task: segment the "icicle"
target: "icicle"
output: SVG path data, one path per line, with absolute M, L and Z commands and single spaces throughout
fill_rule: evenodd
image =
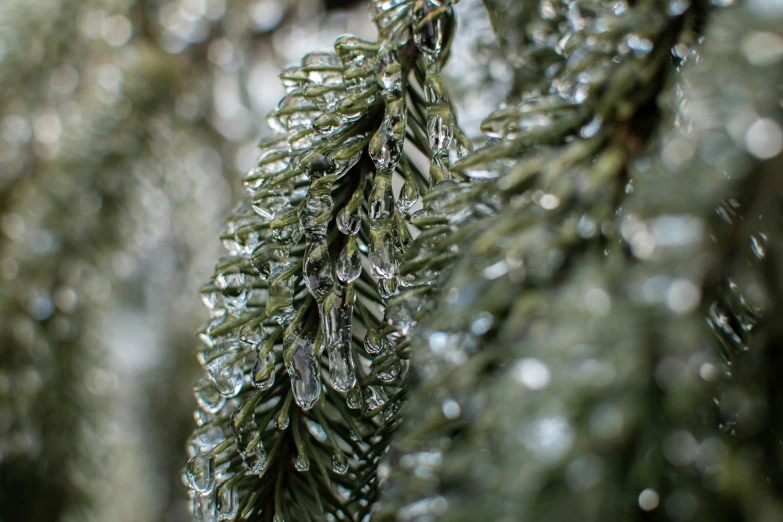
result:
M 307 455 L 302 453 L 298 453 L 294 460 L 295 467 L 298 472 L 307 472 L 310 468 L 310 460 Z
M 190 500 L 190 509 L 193 516 L 194 522 L 216 522 L 218 518 L 214 493 L 208 494 L 204 496 L 200 496 L 191 491 Z
M 215 476 L 214 472 L 215 464 L 215 457 L 211 454 L 204 454 L 195 456 L 188 461 L 186 468 L 186 475 L 189 488 L 201 496 L 207 495 L 214 490 L 215 482 Z
M 322 329 L 329 360 L 330 383 L 335 390 L 345 392 L 352 388 L 356 383 L 356 376 L 352 352 L 352 318 L 355 295 L 352 285 L 344 287 L 337 287 L 326 299 L 321 311 Z
M 231 421 L 240 454 L 247 469 L 249 474 L 261 474 L 266 467 L 268 458 L 261 439 L 261 432 L 255 420 L 254 411 L 246 412 L 240 407 L 231 415 Z
M 344 475 L 348 470 L 348 460 L 346 456 L 343 452 L 335 452 L 332 457 L 332 470 L 337 474 Z
M 414 42 L 424 58 L 425 66 L 424 93 L 427 106 L 427 136 L 432 155 L 430 170 L 430 179 L 432 184 L 451 178 L 449 153 L 455 138 L 455 132 L 458 133 L 458 155 L 464 155 L 470 147 L 470 142 L 460 132 L 456 125 L 456 119 L 452 111 L 446 90 L 441 80 L 440 73 L 445 40 L 445 22 L 442 14 L 435 15 L 433 11 L 446 5 L 438 0 L 424 0 L 418 3 L 414 11 Z
M 205 368 L 210 379 L 211 379 L 219 393 L 227 397 L 235 397 L 241 390 L 243 382 L 243 365 L 245 357 L 237 351 L 235 343 L 231 343 L 231 350 L 216 356 L 205 362 Z
M 202 377 L 194 388 L 195 397 L 200 408 L 207 413 L 214 414 L 218 412 L 226 402 L 226 397 L 219 393 L 213 381 L 206 377 Z
M 236 487 L 229 487 L 223 486 L 218 489 L 217 506 L 217 512 L 219 520 L 232 520 L 237 516 L 239 508 L 238 491 Z
M 257 360 L 252 372 L 251 376 L 253 384 L 256 388 L 263 390 L 269 389 L 274 384 L 275 378 L 275 359 L 274 354 L 270 351 L 264 354 L 259 352 L 257 355 Z
M 413 178 L 413 176 L 409 169 L 405 169 L 405 180 L 402 187 L 401 187 L 397 201 L 397 206 L 401 212 L 407 212 L 418 202 L 420 195 L 418 186 Z
M 294 331 L 289 333 L 284 339 L 286 368 L 289 374 L 294 398 L 298 405 L 305 410 L 311 409 L 319 399 L 321 390 L 319 363 L 318 357 L 313 352 L 313 340 Z
M 351 283 L 357 279 L 361 275 L 362 269 L 360 252 L 357 245 L 355 236 L 349 236 L 345 246 L 338 257 L 336 268 L 336 274 L 338 279 L 345 284 Z
M 326 238 L 318 237 L 308 245 L 304 261 L 304 273 L 305 283 L 309 291 L 319 302 L 324 299 L 333 285 L 332 268 Z
M 313 183 L 310 187 L 309 191 L 298 212 L 299 221 L 306 237 L 310 239 L 316 236 L 325 236 L 327 231 L 328 223 L 331 217 L 333 204 L 331 194 L 331 186 L 327 184 L 317 184 Z

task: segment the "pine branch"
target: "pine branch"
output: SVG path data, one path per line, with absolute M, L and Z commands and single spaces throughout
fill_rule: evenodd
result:
M 198 428 L 189 441 L 190 458 L 183 477 L 191 489 L 191 505 L 195 520 L 325 520 L 362 520 L 369 514 L 377 493 L 376 468 L 398 423 L 397 410 L 405 392 L 403 384 L 407 365 L 404 343 L 414 318 L 391 310 L 399 289 L 426 289 L 429 274 L 405 268 L 416 233 L 431 228 L 431 209 L 458 186 L 450 172 L 450 152 L 463 157 L 471 147 L 459 129 L 439 73 L 447 57 L 454 24 L 450 2 L 400 0 L 374 3 L 373 16 L 381 38 L 375 43 L 344 36 L 335 43 L 337 54 L 312 53 L 280 76 L 288 93 L 269 120 L 280 134 L 262 142 L 258 165 L 243 179 L 250 196 L 233 213 L 222 236 L 230 255 L 218 262 L 214 276 L 201 291 L 213 317 L 200 333 L 205 345 L 197 354 L 208 375 L 196 385 Z M 431 160 L 426 177 L 402 145 L 405 140 Z M 418 259 L 430 263 L 417 238 Z M 402 181 L 399 197 L 395 198 L 392 185 Z M 411 213 L 421 196 L 425 208 Z
M 659 138 L 647 138 L 662 80 L 670 74 L 667 56 L 671 47 L 680 57 L 689 27 L 704 16 L 697 5 L 684 12 L 672 12 L 679 3 L 639 2 L 625 12 L 593 11 L 580 31 L 569 25 L 574 54 L 551 85 L 576 87 L 577 103 L 526 103 L 488 118 L 484 128 L 500 138 L 453 167 L 492 180 L 481 184 L 481 193 L 496 193 L 501 210 L 457 232 L 462 250 L 435 308 L 410 340 L 419 381 L 406 408 L 406 426 L 392 452 L 391 475 L 378 516 L 380 520 L 561 520 L 575 518 L 590 520 L 730 520 L 780 517 L 780 465 L 776 455 L 779 421 L 751 409 L 767 400 L 779 412 L 773 374 L 780 368 L 774 342 L 778 331 L 763 320 L 765 303 L 780 302 L 776 257 L 780 222 L 779 146 L 771 146 L 752 126 L 779 120 L 780 62 L 767 63 L 749 40 L 759 35 L 779 35 L 780 20 L 745 6 L 716 14 L 703 45 L 691 53 L 673 91 L 675 104 Z M 579 63 L 592 65 L 585 87 L 569 79 L 569 71 L 581 75 Z M 729 122 L 741 114 L 755 114 L 736 135 Z M 584 51 L 593 29 L 600 27 L 601 46 Z M 726 223 L 707 234 L 715 208 Z M 571 6 L 585 15 L 596 2 L 573 2 Z M 721 350 L 703 321 L 705 315 L 721 343 Z M 768 218 L 737 226 L 759 212 Z M 780 135 L 779 122 L 768 126 L 771 135 Z M 744 278 L 743 288 L 726 276 Z

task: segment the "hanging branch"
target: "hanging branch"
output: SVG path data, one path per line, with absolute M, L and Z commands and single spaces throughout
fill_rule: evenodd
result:
M 459 129 L 440 76 L 455 25 L 450 1 L 402 0 L 375 2 L 372 12 L 381 37 L 377 43 L 343 36 L 335 44 L 336 54 L 312 53 L 280 76 L 288 93 L 268 120 L 279 134 L 262 142 L 258 164 L 243 180 L 250 196 L 237 207 L 221 236 L 230 254 L 218 262 L 214 276 L 201 290 L 213 317 L 200 333 L 205 345 L 197 355 L 207 374 L 196 386 L 198 427 L 189 441 L 190 460 L 182 477 L 191 490 L 191 506 L 195 520 L 320 520 L 327 515 L 338 520 L 362 520 L 373 506 L 377 490 L 376 467 L 397 424 L 397 407 L 403 396 L 407 354 L 399 345 L 412 328 L 412 319 L 389 315 L 388 306 L 400 290 L 425 284 L 428 276 L 400 269 L 420 228 L 426 227 L 431 198 L 445 196 L 456 183 L 450 170 L 450 153 L 463 157 L 471 147 Z M 423 174 L 403 145 L 405 141 L 430 159 L 429 176 Z M 426 208 L 411 213 L 422 193 Z M 396 179 L 403 183 L 398 198 L 392 191 Z
M 780 19 L 745 6 L 714 15 L 703 45 L 688 53 L 689 29 L 707 14 L 697 4 L 640 2 L 620 11 L 589 9 L 601 2 L 571 2 L 564 15 L 593 13 L 563 38 L 540 38 L 542 42 L 576 41 L 564 71 L 552 79 L 553 88 L 570 85 L 579 99 L 545 99 L 494 114 L 483 127 L 500 138 L 452 168 L 487 179 L 479 190 L 502 197 L 502 210 L 460 230 L 454 242 L 463 246 L 433 312 L 425 318 L 410 341 L 420 385 L 411 391 L 404 429 L 391 451 L 390 478 L 376 517 L 380 520 L 562 520 L 575 517 L 588 520 L 730 520 L 780 517 L 779 421 L 764 414 L 762 404 L 780 412 L 773 374 L 781 368 L 774 344 L 778 330 L 767 321 L 764 304 L 780 301 L 777 260 L 780 219 L 779 144 L 772 146 L 765 136 L 780 135 L 780 61 L 767 62 L 753 38 L 780 34 Z M 689 56 L 673 90 L 674 106 L 659 137 L 649 133 L 672 48 L 677 57 Z M 570 82 L 569 66 L 590 82 Z M 723 223 L 707 233 L 716 210 Z M 591 53 L 582 43 L 602 41 Z M 750 114 L 740 128 L 729 123 Z M 742 287 L 726 276 L 744 279 Z

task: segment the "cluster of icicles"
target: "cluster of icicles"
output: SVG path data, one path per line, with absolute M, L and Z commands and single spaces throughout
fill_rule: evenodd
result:
M 426 235 L 428 227 L 447 225 L 442 203 L 464 187 L 449 176 L 450 160 L 466 155 L 470 147 L 458 128 L 439 75 L 449 34 L 450 0 L 385 0 L 374 5 L 381 41 L 373 43 L 346 36 L 335 42 L 336 53 L 312 53 L 280 75 L 287 93 L 268 121 L 280 133 L 262 143 L 258 164 L 243 180 L 250 197 L 235 210 L 221 237 L 230 255 L 220 260 L 213 278 L 201 291 L 212 317 L 201 333 L 204 346 L 197 356 L 207 373 L 196 386 L 198 428 L 189 441 L 190 458 L 183 477 L 191 492 L 191 508 L 196 521 L 230 520 L 253 511 L 252 500 L 241 499 L 240 483 L 245 475 L 263 475 L 272 458 L 265 430 L 276 429 L 278 444 L 289 425 L 291 398 L 306 416 L 312 409 L 318 424 L 307 419 L 305 427 L 325 433 L 333 447 L 332 472 L 340 475 L 349 472 L 349 457 L 360 462 L 359 442 L 364 435 L 370 440 L 380 425 L 393 423 L 398 408 L 396 395 L 407 364 L 400 357 L 401 345 L 413 325 L 422 301 L 404 296 L 431 285 L 436 271 L 422 268 L 436 234 Z M 350 442 L 341 444 L 316 404 L 327 402 L 320 361 L 324 351 L 328 359 L 327 385 L 341 396 L 363 434 L 351 431 Z M 417 147 L 430 158 L 429 177 L 423 174 L 402 148 L 407 135 L 417 134 Z M 296 424 L 296 470 L 308 471 L 309 459 Z M 426 111 L 410 109 L 405 95 L 420 96 Z M 409 71 L 416 71 L 421 93 L 407 89 Z M 275 383 L 284 373 L 290 381 L 290 392 L 281 393 Z M 394 175 L 404 180 L 396 199 L 391 186 Z M 355 307 L 361 332 L 354 332 Z M 385 447 L 372 454 L 376 462 Z M 420 209 L 412 211 L 424 192 Z

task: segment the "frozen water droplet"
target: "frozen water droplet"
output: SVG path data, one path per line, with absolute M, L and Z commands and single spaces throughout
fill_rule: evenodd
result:
M 219 489 L 219 494 L 217 500 L 217 512 L 220 520 L 231 520 L 235 518 L 238 513 L 239 506 L 238 497 L 238 491 L 236 487 L 223 487 Z
M 321 389 L 319 365 L 318 358 L 313 355 L 313 339 L 303 336 L 293 331 L 284 341 L 286 352 L 286 368 L 290 377 L 294 399 L 301 408 L 308 410 L 312 408 L 319 399 Z
M 325 237 L 320 237 L 308 245 L 305 256 L 303 268 L 306 286 L 312 295 L 319 301 L 325 297 L 333 285 L 332 268 L 327 241 Z
M 352 320 L 354 297 L 353 288 L 349 286 L 334 292 L 327 298 L 321 310 L 322 329 L 328 354 L 330 383 L 335 390 L 344 392 L 352 388 L 356 383 L 356 376 L 352 354 Z
M 350 236 L 345 246 L 339 255 L 336 266 L 336 274 L 338 278 L 342 283 L 347 284 L 351 283 L 357 279 L 361 274 L 362 268 L 361 259 L 361 255 L 357 246 L 355 236 Z
M 347 472 L 349 467 L 348 460 L 345 454 L 341 452 L 333 453 L 332 460 L 332 470 L 337 474 L 343 475 Z
M 400 190 L 397 204 L 402 212 L 407 212 L 416 204 L 419 198 L 419 192 L 418 187 L 412 178 L 407 178 Z
M 399 376 L 401 369 L 401 362 L 398 356 L 393 351 L 389 350 L 387 358 L 382 363 L 376 372 L 378 379 L 384 382 L 390 382 L 394 380 Z
M 391 402 L 385 407 L 383 411 L 382 416 L 384 422 L 389 422 L 393 420 L 399 410 L 399 405 L 395 402 Z
M 381 279 L 389 279 L 395 277 L 398 273 L 398 266 L 393 242 L 390 231 L 382 230 L 372 230 L 370 237 L 371 242 L 369 256 L 368 256 L 375 276 Z
M 189 487 L 200 495 L 205 495 L 209 493 L 214 489 L 215 483 L 214 466 L 215 468 L 215 457 L 210 453 L 205 455 L 197 455 L 190 459 L 187 464 L 186 474 Z
M 275 378 L 275 359 L 274 355 L 271 351 L 258 358 L 252 372 L 252 381 L 254 386 L 259 389 L 264 390 L 268 389 L 274 384 Z
M 751 235 L 750 238 L 751 245 L 751 249 L 753 253 L 759 260 L 763 260 L 766 256 L 767 248 L 767 235 L 764 233 L 760 233 L 757 235 Z
M 290 416 L 286 415 L 282 417 L 279 411 L 274 418 L 274 423 L 280 431 L 286 430 L 290 423 Z
M 373 386 L 368 386 L 365 390 L 364 397 L 364 401 L 369 411 L 374 411 L 384 406 L 388 400 L 381 387 Z
M 364 348 L 367 353 L 372 354 L 376 354 L 380 352 L 384 347 L 386 345 L 386 341 L 381 337 L 378 331 L 373 329 L 374 330 L 369 330 L 366 334 L 364 342 Z
M 214 492 L 201 496 L 191 491 L 190 501 L 191 500 L 190 508 L 193 516 L 194 522 L 217 522 L 217 512 Z
M 371 222 L 371 226 L 376 226 L 384 224 L 391 218 L 394 212 L 394 198 L 392 190 L 391 176 L 377 175 L 368 203 L 369 209 L 368 214 Z
M 349 436 L 353 442 L 359 442 L 361 441 L 361 437 L 353 430 L 350 430 L 349 432 Z
M 273 269 L 269 277 L 269 281 L 274 281 L 269 287 L 266 309 L 267 315 L 282 325 L 286 325 L 292 318 L 295 312 L 293 307 L 294 277 L 284 277 L 287 272 L 291 269 L 291 265 L 285 264 Z
M 299 211 L 299 219 L 301 226 L 307 237 L 320 236 L 325 236 L 327 232 L 328 224 L 331 217 L 333 201 L 328 188 L 324 190 L 315 190 L 311 189 L 308 193 Z
M 402 154 L 406 124 L 404 111 L 399 115 L 395 115 L 391 114 L 391 103 L 387 108 L 387 113 L 379 128 L 370 140 L 369 149 L 369 153 L 378 171 L 390 173 L 396 167 L 400 160 Z
M 219 393 L 227 397 L 235 397 L 241 390 L 243 382 L 243 367 L 244 357 L 237 356 L 237 353 L 231 352 L 217 356 L 206 363 L 207 374 L 214 384 Z
M 295 458 L 294 465 L 295 463 L 295 469 L 299 472 L 307 472 L 310 468 L 310 460 L 308 456 L 304 454 L 297 454 Z
M 206 412 L 213 414 L 217 413 L 225 403 L 226 397 L 220 394 L 212 381 L 206 377 L 202 377 L 196 385 L 194 389 L 195 397 L 200 408 Z
M 417 26 L 421 24 L 420 29 L 414 32 L 414 41 L 416 46 L 431 62 L 437 60 L 442 52 L 444 40 L 443 22 L 441 16 L 434 16 L 422 24 L 426 17 L 434 10 L 440 7 L 440 3 L 434 0 L 424 0 L 417 3 L 414 13 L 414 20 Z
M 337 227 L 340 232 L 346 235 L 355 235 L 359 233 L 361 226 L 361 215 L 358 208 L 352 212 L 348 212 L 348 208 L 344 207 L 337 215 L 336 222 Z
M 261 433 L 255 420 L 254 412 L 246 413 L 243 417 L 241 406 L 231 415 L 231 421 L 237 444 L 238 449 L 243 459 L 245 465 L 249 474 L 261 474 L 266 467 L 268 458 L 261 437 Z
M 381 279 L 378 282 L 378 287 L 379 293 L 383 299 L 388 299 L 393 296 L 396 291 L 397 287 L 397 277 L 391 277 L 393 278 Z
M 382 90 L 386 91 L 383 95 L 388 97 L 389 93 L 397 94 L 402 88 L 402 64 L 400 63 L 396 49 L 392 48 L 390 49 L 382 50 L 379 55 L 378 62 L 378 67 L 377 80 Z
M 361 405 L 361 393 L 357 388 L 353 388 L 347 392 L 346 396 L 346 400 L 347 406 L 351 409 L 359 409 Z
M 446 153 L 452 144 L 454 133 L 453 126 L 447 121 L 449 117 L 445 119 L 443 114 L 437 113 L 428 120 L 428 138 L 433 154 L 442 154 Z

